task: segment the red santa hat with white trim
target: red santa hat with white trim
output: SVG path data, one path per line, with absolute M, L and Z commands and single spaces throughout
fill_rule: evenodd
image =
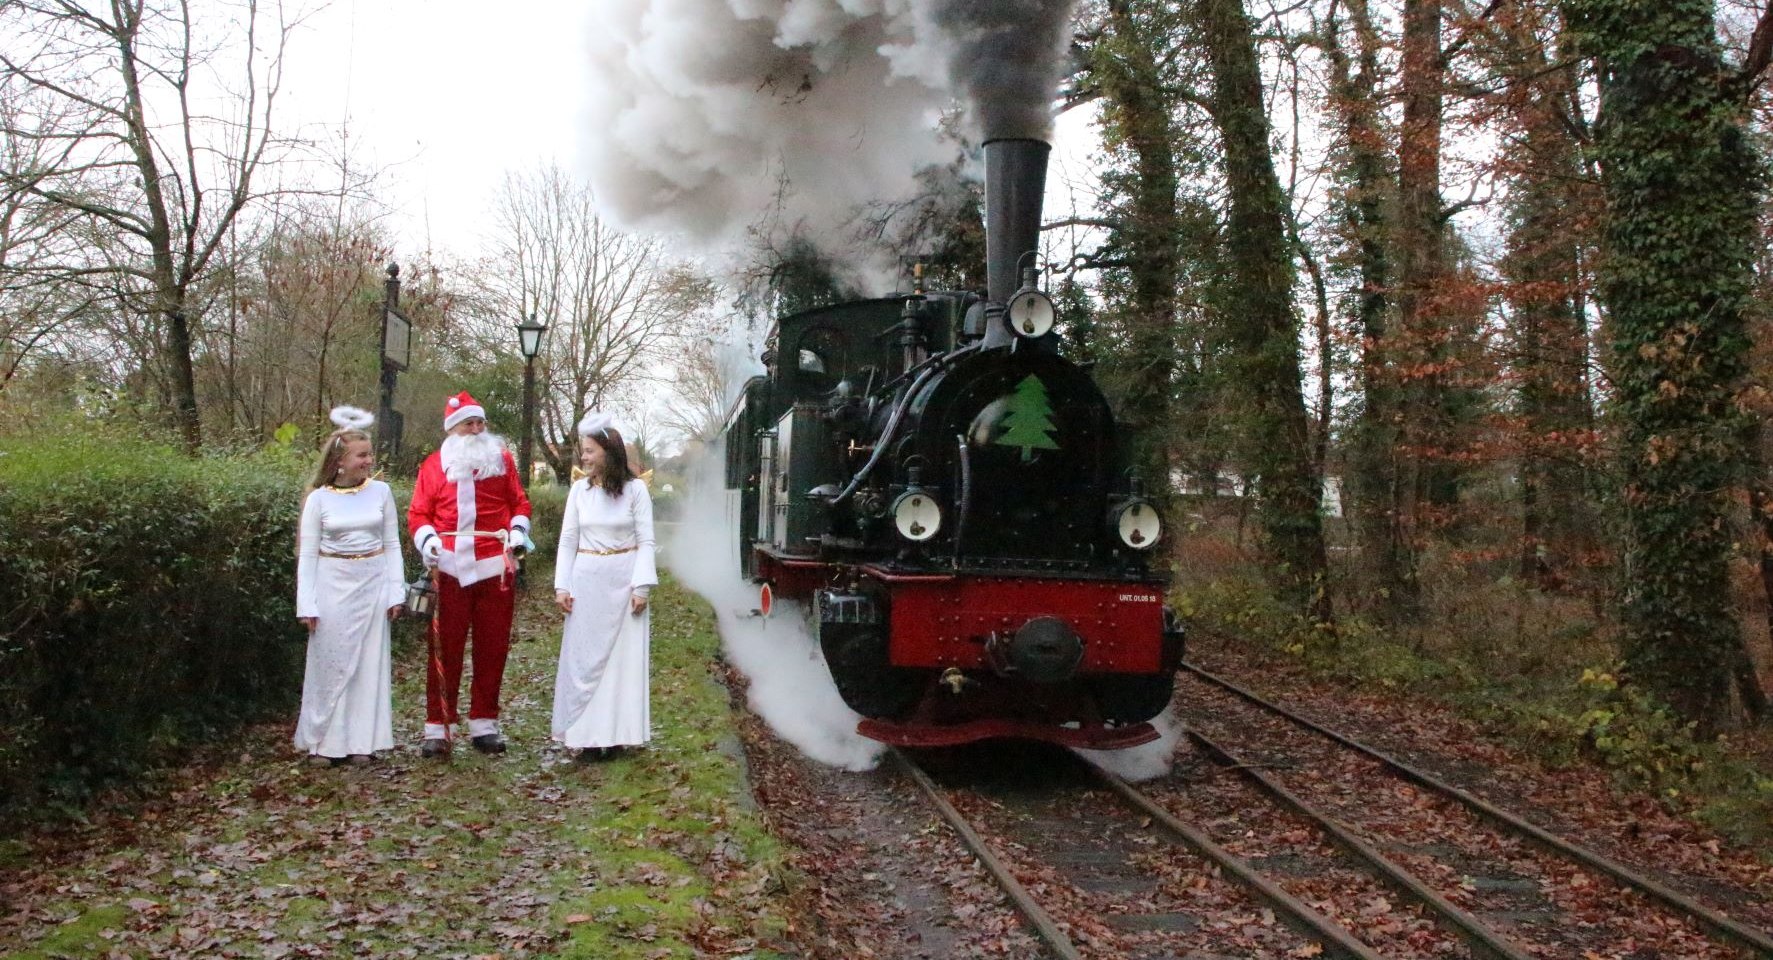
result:
M 443 428 L 446 432 L 465 419 L 474 418 L 486 419 L 485 409 L 466 391 L 462 391 L 446 400 L 443 423 Z

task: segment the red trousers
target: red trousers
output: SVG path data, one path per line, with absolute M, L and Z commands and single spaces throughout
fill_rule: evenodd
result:
M 458 722 L 458 701 L 465 649 L 471 629 L 473 636 L 473 673 L 470 690 L 469 719 L 498 719 L 501 684 L 510 646 L 515 594 L 510 577 L 489 578 L 463 588 L 453 576 L 438 575 L 437 611 L 429 635 L 430 656 L 427 677 L 427 723 L 448 725 Z

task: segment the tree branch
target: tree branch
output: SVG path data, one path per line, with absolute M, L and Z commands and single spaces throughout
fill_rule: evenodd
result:
M 1123 224 L 1116 220 L 1100 218 L 1080 217 L 1074 217 L 1043 223 L 1040 229 L 1044 231 L 1062 229 L 1069 227 L 1095 227 L 1113 230 L 1122 230 Z
M 1489 19 L 1507 0 L 1491 0 L 1488 5 L 1475 20 L 1472 28 L 1465 31 L 1457 38 L 1443 49 L 1440 55 L 1440 68 L 1443 72 L 1448 69 L 1456 55 L 1470 42 L 1472 30 L 1479 24 Z
M 1745 59 L 1736 77 L 1735 81 L 1745 98 L 1759 83 L 1762 75 L 1773 60 L 1773 0 L 1768 0 L 1766 7 L 1762 11 L 1753 32 Z

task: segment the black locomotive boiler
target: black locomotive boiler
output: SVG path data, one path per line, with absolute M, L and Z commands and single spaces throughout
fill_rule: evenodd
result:
M 891 744 L 931 746 L 996 737 L 1032 738 L 1097 749 L 1133 746 L 1158 736 L 1149 722 L 1169 703 L 1183 639 L 1165 604 L 1166 580 L 1149 565 L 1162 534 L 1160 515 L 1125 468 L 1124 437 L 1095 381 L 1061 352 L 1052 302 L 1035 285 L 1036 270 L 1018 271 L 1037 247 L 1048 144 L 1006 139 L 986 143 L 987 293 L 918 291 L 906 296 L 835 304 L 781 317 L 770 333 L 765 373 L 749 382 L 725 422 L 726 485 L 744 573 L 762 585 L 766 613 L 774 596 L 806 601 L 838 692 L 862 717 L 860 733 Z

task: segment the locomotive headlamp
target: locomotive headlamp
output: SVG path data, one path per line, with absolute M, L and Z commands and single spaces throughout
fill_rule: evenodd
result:
M 1005 313 L 1005 322 L 1016 336 L 1032 339 L 1046 335 L 1054 328 L 1056 317 L 1056 309 L 1051 299 L 1039 290 L 1024 288 L 1011 297 Z
M 941 508 L 934 498 L 921 489 L 913 489 L 903 494 L 895 500 L 891 510 L 893 521 L 899 534 L 911 542 L 924 542 L 934 537 L 940 530 L 942 519 Z
M 1133 499 L 1115 508 L 1112 521 L 1117 535 L 1122 543 L 1135 550 L 1145 550 L 1155 546 L 1162 533 L 1162 522 L 1156 507 L 1149 502 L 1141 499 Z

